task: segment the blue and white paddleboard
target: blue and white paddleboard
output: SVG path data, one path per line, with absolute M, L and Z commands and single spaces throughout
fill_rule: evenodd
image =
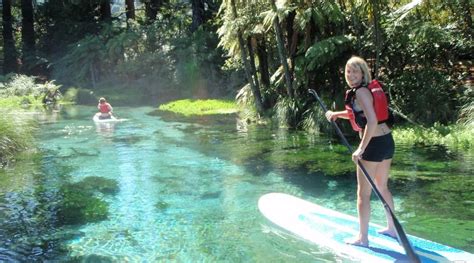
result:
M 403 248 L 396 239 L 377 233 L 377 231 L 382 229 L 382 226 L 370 224 L 369 233 L 369 247 L 362 247 L 345 244 L 345 240 L 357 237 L 359 227 L 357 218 L 329 209 L 290 195 L 282 193 L 269 193 L 261 197 L 258 202 L 259 209 L 264 216 L 277 225 L 309 241 L 332 250 L 342 257 L 348 258 L 364 262 L 410 262 L 406 256 Z M 407 235 L 415 251 L 423 262 L 474 262 L 474 254 L 410 235 Z

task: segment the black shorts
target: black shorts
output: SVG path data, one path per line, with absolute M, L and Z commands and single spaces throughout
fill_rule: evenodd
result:
M 392 159 L 394 154 L 395 148 L 393 137 L 391 133 L 385 135 L 374 137 L 372 137 L 363 154 L 362 157 L 363 160 L 375 162 L 381 162 L 387 159 Z

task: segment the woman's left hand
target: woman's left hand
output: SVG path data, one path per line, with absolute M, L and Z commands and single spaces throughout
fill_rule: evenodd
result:
M 352 160 L 356 163 L 358 163 L 359 160 L 362 159 L 362 156 L 364 152 L 364 150 L 360 148 L 356 148 L 358 149 L 352 154 Z

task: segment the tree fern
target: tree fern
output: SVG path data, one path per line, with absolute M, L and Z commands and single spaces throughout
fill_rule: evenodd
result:
M 473 99 L 470 103 L 466 104 L 461 108 L 458 120 L 457 122 L 468 127 L 474 127 L 474 101 Z
M 351 38 L 347 36 L 336 36 L 317 42 L 308 49 L 305 54 L 304 58 L 304 62 L 306 70 L 317 70 L 325 66 L 350 48 L 352 43 Z

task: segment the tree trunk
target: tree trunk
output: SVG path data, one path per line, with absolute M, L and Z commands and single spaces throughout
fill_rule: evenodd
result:
M 4 56 L 3 75 L 11 72 L 17 72 L 17 53 L 14 40 L 13 33 L 12 21 L 11 4 L 11 0 L 2 0 L 3 7 L 3 11 L 2 15 L 3 19 L 3 28 L 4 52 Z
M 340 0 L 338 1 L 339 5 L 340 6 L 342 11 L 345 12 L 346 8 L 345 1 L 344 0 Z
M 22 25 L 21 34 L 22 35 L 23 57 L 23 63 L 27 69 L 33 67 L 34 63 L 33 61 L 35 57 L 35 35 L 34 26 L 33 9 L 33 5 L 32 0 L 21 0 Z
M 258 60 L 258 70 L 260 77 L 261 89 L 265 91 L 265 90 L 269 90 L 270 86 L 270 77 L 268 61 L 268 54 L 266 49 L 265 38 L 264 36 L 260 36 L 262 37 L 258 37 L 257 42 L 256 49 L 256 53 Z M 270 101 L 266 96 L 262 96 L 262 102 L 264 109 L 268 109 L 273 106 Z
M 261 81 L 262 87 L 263 88 L 265 89 L 270 87 L 270 78 L 268 60 L 268 54 L 266 48 L 265 39 L 264 37 L 260 37 L 257 41 L 256 54 L 257 54 L 258 62 L 258 70 L 260 74 Z
M 191 0 L 192 8 L 192 22 L 190 30 L 191 32 L 195 32 L 199 27 L 201 25 L 206 22 L 205 21 L 205 12 L 204 8 L 205 8 L 204 4 L 204 0 Z
M 150 0 L 146 2 L 145 3 L 145 14 L 148 22 L 151 23 L 156 20 L 156 17 L 158 13 L 159 8 L 163 5 L 164 1 L 160 0 Z
M 289 54 L 291 53 L 291 48 L 292 38 L 294 31 L 294 21 L 296 14 L 296 12 L 295 11 L 291 11 L 287 16 L 284 22 L 283 20 L 282 23 L 284 23 L 286 27 L 286 41 L 287 45 L 286 47 Z
M 304 30 L 304 49 L 307 50 L 312 46 L 316 35 L 315 24 L 313 19 L 311 17 L 310 21 L 306 26 Z
M 375 57 L 375 61 L 373 71 L 373 78 L 377 78 L 379 70 L 380 64 L 381 42 L 380 18 L 380 12 L 378 2 L 378 0 L 371 0 L 372 6 L 374 33 Z
M 296 16 L 296 12 L 294 11 L 288 15 L 287 20 L 287 38 L 288 52 L 288 56 L 290 60 L 289 69 L 290 74 L 293 75 L 293 74 L 295 67 L 295 60 L 298 44 L 298 38 L 299 34 L 298 30 L 294 30 L 294 21 Z
M 355 9 L 356 11 L 356 3 L 354 3 L 354 0 L 350 0 L 351 10 L 351 14 L 350 14 L 352 22 L 356 36 L 356 50 L 361 50 L 362 46 L 362 40 L 361 35 L 363 34 L 362 32 L 362 28 L 361 24 L 362 24 L 357 15 Z
M 255 56 L 253 50 L 253 44 L 252 42 L 256 39 L 253 39 L 250 35 L 247 39 L 247 46 L 249 53 L 249 60 L 251 72 L 252 77 L 253 75 L 254 83 L 256 88 L 259 92 L 260 94 L 260 87 L 256 71 L 255 61 L 254 56 Z
M 473 33 L 472 16 L 471 14 L 472 4 L 470 4 L 470 0 L 462 0 L 461 3 L 460 2 L 463 12 L 464 23 L 466 24 L 466 31 L 465 31 L 467 34 L 472 36 Z
M 308 50 L 313 44 L 313 41 L 315 38 L 316 33 L 314 20 L 311 18 L 309 23 L 307 23 L 305 28 L 304 31 L 304 50 Z M 314 71 L 306 71 L 305 73 L 306 77 L 307 89 L 312 88 L 312 89 L 316 88 L 316 75 L 318 74 L 314 74 Z
M 134 0 L 125 0 L 126 8 L 126 16 L 127 20 L 130 19 L 134 20 L 135 18 L 135 9 Z
M 101 20 L 104 21 L 110 21 L 111 19 L 111 9 L 110 0 L 101 0 L 100 3 L 100 12 Z
M 244 65 L 245 73 L 253 94 L 254 96 L 256 108 L 259 115 L 263 115 L 264 111 L 263 110 L 262 100 L 260 92 L 261 91 L 256 88 L 251 72 L 251 67 L 249 62 L 247 59 L 247 55 L 245 47 L 245 43 L 241 32 L 240 29 L 236 29 L 238 30 L 237 35 L 240 49 L 241 53 L 241 58 Z M 235 4 L 235 0 L 230 0 L 232 16 L 234 20 L 234 22 L 237 18 L 237 13 Z
M 285 78 L 286 82 L 287 95 L 291 98 L 293 98 L 294 93 L 293 95 L 292 80 L 291 75 L 288 63 L 287 61 L 288 57 L 285 51 L 285 47 L 282 33 L 278 16 L 276 15 L 273 21 L 273 26 L 275 31 L 276 37 L 279 56 L 284 69 Z M 274 0 L 270 0 L 270 2 L 272 6 L 272 10 L 276 13 L 277 13 L 277 8 L 275 3 Z

